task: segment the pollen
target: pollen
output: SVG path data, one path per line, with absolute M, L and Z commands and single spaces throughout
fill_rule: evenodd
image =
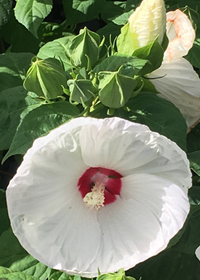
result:
M 83 199 L 83 200 L 85 204 L 90 210 L 94 210 L 98 211 L 100 208 L 104 206 L 105 197 L 104 194 L 105 187 L 103 183 L 96 182 L 91 191 L 92 192 L 88 192 Z

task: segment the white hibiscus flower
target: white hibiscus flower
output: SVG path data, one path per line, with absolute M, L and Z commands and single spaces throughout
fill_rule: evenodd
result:
M 167 12 L 167 35 L 169 39 L 169 44 L 167 50 L 165 51 L 164 58 L 162 65 L 148 76 L 153 84 L 162 97 L 172 102 L 180 110 L 186 121 L 189 130 L 199 121 L 200 117 L 200 79 L 190 63 L 185 59 L 182 56 L 186 55 L 193 44 L 195 37 L 195 32 L 190 21 L 186 15 L 179 10 Z
M 166 14 L 165 5 L 163 0 L 143 0 L 140 5 L 130 16 L 128 20 L 129 24 L 129 30 L 133 40 L 134 48 L 135 49 L 142 47 L 153 42 L 157 37 L 160 44 L 163 42 L 163 37 L 165 33 L 166 25 Z
M 98 267 L 102 273 L 114 272 L 121 268 L 128 269 L 165 249 L 169 241 L 179 230 L 183 225 L 189 211 L 189 205 L 187 191 L 191 184 L 191 175 L 188 161 L 185 154 L 176 144 L 165 137 L 153 132 L 146 126 L 118 118 L 95 119 L 87 117 L 74 119 L 52 131 L 47 135 L 36 140 L 26 154 L 22 163 L 7 189 L 7 201 L 9 215 L 13 231 L 24 248 L 37 259 L 50 267 L 72 274 L 76 274 L 86 277 L 94 277 L 98 275 Z

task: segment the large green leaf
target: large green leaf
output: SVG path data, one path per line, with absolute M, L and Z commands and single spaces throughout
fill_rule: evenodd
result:
M 73 277 L 68 275 L 69 274 L 67 274 L 63 272 L 52 270 L 52 272 L 48 279 L 49 280 L 73 280 Z M 76 275 L 74 278 L 74 280 L 80 280 L 81 280 L 81 276 L 79 279 L 76 279 Z
M 32 144 L 35 139 L 48 133 L 53 129 L 62 124 L 66 122 L 79 113 L 78 109 L 74 106 L 67 102 L 62 101 L 57 103 L 49 104 L 45 104 L 38 107 L 31 111 L 27 114 L 25 116 L 21 121 L 20 125 L 18 127 L 10 148 L 3 160 L 4 162 L 9 156 L 17 154 L 24 154 L 27 150 Z
M 200 68 L 200 59 L 199 55 L 200 51 L 200 39 L 199 41 L 195 41 L 193 46 L 190 50 L 186 57 L 187 60 L 194 66 L 198 68 Z
M 18 86 L 13 88 L 2 91 L 0 95 L 0 150 L 5 150 L 9 149 L 10 145 L 15 134 L 16 129 L 19 124 L 20 120 L 20 116 L 21 112 L 25 109 L 26 105 L 25 98 L 27 94 L 27 92 L 22 86 Z
M 99 73 L 97 72 L 106 71 L 117 71 L 123 64 L 125 68 L 126 67 L 130 67 L 134 70 L 133 73 L 135 74 L 142 69 L 147 62 L 147 60 L 136 58 L 138 57 L 132 57 L 124 55 L 114 55 L 106 58 L 93 69 L 92 72 Z
M 1 234 L 9 228 L 10 224 L 7 212 L 6 201 L 5 195 L 5 191 L 1 189 L 0 190 L 0 237 L 1 239 Z
M 189 153 L 200 150 L 200 141 L 196 140 L 199 139 L 200 139 L 200 124 L 199 124 L 195 126 L 190 132 L 187 136 L 187 149 Z
M 10 11 L 11 11 L 12 7 L 12 0 L 0 0 L 0 30 L 1 28 L 8 20 Z
M 40 49 L 37 55 L 38 57 L 42 59 L 50 58 L 56 58 L 61 60 L 64 66 L 65 70 L 66 71 L 73 67 L 70 61 L 69 46 L 71 42 L 71 41 L 74 37 L 74 35 L 70 34 L 69 35 L 59 39 L 57 39 L 51 42 L 49 42 L 42 47 Z
M 8 22 L 4 25 L 1 31 L 4 39 L 10 46 L 8 51 L 15 52 L 22 52 L 20 53 L 26 52 L 37 53 L 37 52 L 39 48 L 40 40 L 34 37 L 34 36 L 31 32 L 26 29 L 26 27 L 17 21 L 14 15 L 14 11 L 12 10 L 10 14 Z
M 119 110 L 119 116 L 123 117 L 135 122 L 141 123 L 147 125 L 150 129 L 159 133 L 167 137 L 177 143 L 182 149 L 186 150 L 186 131 L 187 129 L 185 121 L 180 112 L 172 103 L 151 93 L 140 93 L 134 98 L 129 101 L 126 105 L 129 107 L 130 111 L 128 113 L 124 110 Z
M 22 0 L 18 0 L 16 4 L 15 11 L 15 16 L 18 21 L 22 24 L 36 37 L 38 37 L 38 36 L 37 32 L 39 27 L 46 16 L 50 13 L 52 8 L 53 2 L 52 0 L 45 0 L 41 1 L 33 0 L 25 0 L 27 1 Z
M 0 263 L 1 265 L 6 267 L 10 267 L 16 262 L 26 257 L 28 254 L 22 247 L 17 239 L 14 235 L 11 229 L 12 228 L 9 228 L 1 234 L 0 239 Z
M 0 279 L 7 280 L 40 280 L 39 278 L 32 276 L 27 275 L 22 272 L 16 272 L 9 269 L 8 268 L 0 267 Z
M 190 166 L 193 171 L 199 176 L 200 176 L 200 150 L 196 151 L 193 152 L 189 153 L 188 152 L 188 157 L 190 161 Z
M 124 10 L 126 6 L 126 3 L 121 1 L 115 1 L 111 2 L 106 2 L 106 3 L 103 7 L 101 14 L 101 18 L 106 22 L 110 22 L 111 21 L 118 16 L 122 14 L 123 14 Z
M 30 53 L 6 53 L 8 54 L 4 54 L 0 55 L 0 92 L 5 89 L 6 89 L 23 85 L 23 81 L 25 78 L 26 72 L 30 66 L 31 60 L 34 55 Z
M 76 24 L 82 22 L 88 21 L 93 19 L 98 16 L 99 12 L 100 13 L 104 6 L 106 2 L 105 0 L 83 0 L 85 1 L 79 0 L 63 0 L 63 5 L 65 13 L 66 19 L 66 25 Z
M 134 268 L 127 272 L 127 275 L 131 275 L 137 279 L 148 280 L 188 280 L 195 280 L 200 279 L 200 266 L 199 261 L 194 254 L 181 253 L 173 247 L 169 249 L 152 258 L 151 258 L 144 262 L 138 265 Z
M 15 271 L 19 271 L 22 272 L 27 275 L 36 277 L 37 278 L 41 280 L 45 280 L 48 278 L 51 273 L 52 269 L 41 263 L 37 260 L 32 257 L 31 255 L 28 255 L 22 259 L 21 260 L 14 263 L 10 266 L 11 269 Z

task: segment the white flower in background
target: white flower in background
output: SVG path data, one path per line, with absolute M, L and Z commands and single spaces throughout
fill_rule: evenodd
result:
M 196 257 L 200 260 L 200 246 L 196 249 L 195 253 Z
M 130 33 L 132 37 L 135 47 L 134 49 L 144 46 L 153 42 L 157 37 L 159 43 L 162 43 L 166 28 L 166 14 L 165 5 L 163 0 L 143 0 L 140 5 L 131 15 L 128 20 Z
M 162 97 L 172 102 L 180 111 L 184 117 L 189 128 L 195 125 L 200 119 L 200 79 L 190 63 L 185 59 L 182 56 L 187 54 L 193 44 L 195 36 L 195 32 L 190 21 L 186 15 L 179 10 L 178 10 L 167 13 L 167 35 L 169 39 L 169 44 L 167 50 L 165 51 L 164 58 L 162 65 L 148 76 L 153 84 Z
M 102 273 L 114 272 L 121 268 L 128 269 L 165 249 L 169 241 L 179 230 L 183 225 L 189 211 L 189 205 L 187 191 L 191 184 L 191 175 L 188 161 L 185 154 L 176 144 L 165 137 L 153 132 L 146 126 L 118 118 L 95 119 L 87 117 L 74 119 L 52 131 L 47 135 L 36 140 L 26 154 L 22 163 L 7 189 L 7 201 L 9 215 L 13 231 L 24 248 L 37 259 L 50 267 L 72 274 L 76 274 L 86 277 L 94 277 L 98 275 L 98 267 Z
M 140 5 L 130 16 L 126 25 L 122 27 L 121 32 L 117 40 L 117 48 L 119 53 L 122 54 L 132 55 L 135 50 L 153 42 L 157 39 L 161 45 L 166 31 L 166 12 L 165 5 L 163 0 L 143 0 Z
M 167 32 L 167 36 L 169 40 L 169 42 L 166 52 L 165 50 L 165 55 L 164 60 L 166 60 L 170 61 L 174 58 L 182 57 L 186 55 L 187 55 L 188 51 L 192 48 L 195 37 L 195 32 L 191 22 L 187 16 L 187 15 L 182 12 L 181 10 L 177 9 L 178 10 L 168 12 L 167 15 L 167 26 L 166 24 Z

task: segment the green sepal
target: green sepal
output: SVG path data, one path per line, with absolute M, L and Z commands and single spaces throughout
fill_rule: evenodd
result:
M 121 32 L 117 39 L 117 49 L 119 54 L 122 54 L 132 56 L 135 49 L 134 45 L 134 41 L 130 33 L 129 26 L 129 22 L 126 22 L 128 23 L 121 28 Z
M 71 45 L 69 49 L 71 54 L 71 59 L 74 65 L 80 67 L 84 67 L 88 70 L 91 70 L 87 68 L 90 66 L 90 68 L 98 61 L 99 57 L 99 53 L 102 46 L 99 47 L 100 43 L 100 36 L 94 32 L 90 31 L 85 27 L 84 29 L 81 29 L 79 34 L 72 39 Z
M 28 71 L 24 82 L 23 85 L 28 91 L 36 93 L 38 97 L 43 97 L 49 100 L 50 99 L 54 99 L 58 97 L 63 95 L 63 91 L 62 86 L 66 87 L 67 85 L 67 80 L 65 76 L 65 71 L 63 65 L 58 59 L 52 58 L 48 58 L 43 60 L 36 57 L 35 56 L 32 60 L 32 64 Z
M 141 59 L 143 59 L 148 60 L 148 64 L 147 62 L 142 69 L 138 72 L 138 75 L 142 76 L 146 74 L 150 73 L 161 66 L 163 60 L 164 50 L 162 46 L 158 43 L 158 39 L 155 40 L 155 41 L 145 46 L 138 49 L 133 52 L 133 56 L 135 56 Z
M 99 72 L 98 76 L 99 82 L 99 98 L 102 103 L 106 106 L 110 108 L 118 108 L 123 107 L 132 95 L 135 88 L 137 84 L 136 80 L 132 77 L 126 76 L 122 73 L 123 70 L 122 67 L 117 71 L 115 72 L 105 71 Z

